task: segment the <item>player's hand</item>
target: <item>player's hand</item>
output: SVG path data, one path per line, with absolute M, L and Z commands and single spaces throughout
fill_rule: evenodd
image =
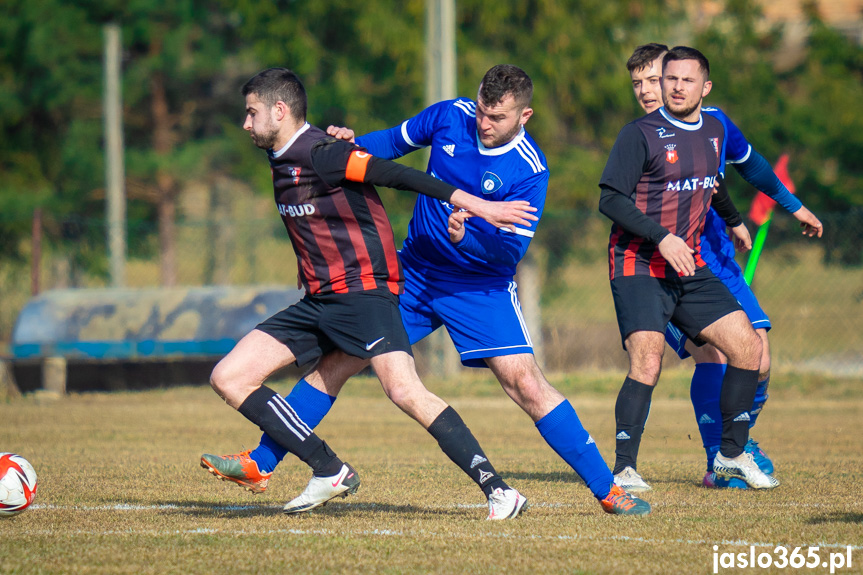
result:
M 465 221 L 472 216 L 469 212 L 460 210 L 459 208 L 454 208 L 448 219 L 448 230 L 450 241 L 453 243 L 458 243 L 464 238 L 465 232 Z
M 326 132 L 330 136 L 353 143 L 355 142 L 355 132 L 347 127 L 340 127 L 331 125 L 327 127 Z
M 822 237 L 823 231 L 823 225 L 813 213 L 804 206 L 803 206 L 792 214 L 800 223 L 800 225 L 803 230 L 802 234 L 811 237 Z
M 730 228 L 730 235 L 733 241 L 736 251 L 750 251 L 752 248 L 752 242 L 750 234 L 744 223 L 742 223 L 733 228 Z
M 538 217 L 533 214 L 537 209 L 524 200 L 508 201 L 488 201 L 458 189 L 453 192 L 449 203 L 468 211 L 473 215 L 481 218 L 497 228 L 504 228 L 514 232 L 516 224 L 527 227 L 531 227 L 531 222 L 538 221 Z
M 669 233 L 659 242 L 658 247 L 660 253 L 676 272 L 682 276 L 693 276 L 696 268 L 693 254 L 694 250 L 689 247 L 684 240 L 673 234 Z

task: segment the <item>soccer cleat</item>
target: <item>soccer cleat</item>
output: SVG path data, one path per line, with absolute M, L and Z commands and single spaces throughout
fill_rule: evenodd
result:
M 734 478 L 729 479 L 724 477 L 720 477 L 713 471 L 708 471 L 703 478 L 702 485 L 708 488 L 718 488 L 720 489 L 725 488 L 748 489 L 748 486 L 742 479 Z
M 261 473 L 256 462 L 249 456 L 251 449 L 240 453 L 221 456 L 209 454 L 204 454 L 201 458 L 201 466 L 219 479 L 233 482 L 255 494 L 263 493 L 267 488 L 272 473 Z
M 766 474 L 772 474 L 774 471 L 774 466 L 771 460 L 759 446 L 758 442 L 750 437 L 744 448 L 745 452 L 752 454 L 754 461 L 762 472 Z
M 358 491 L 360 480 L 355 470 L 349 464 L 344 463 L 336 475 L 325 477 L 313 476 L 306 488 L 300 495 L 284 506 L 283 512 L 287 514 L 294 514 L 309 511 L 317 507 L 322 506 L 335 497 L 345 497 Z
M 628 493 L 620 486 L 612 483 L 610 493 L 600 502 L 605 512 L 612 514 L 623 515 L 648 515 L 651 511 L 650 504 Z
M 488 498 L 489 514 L 486 520 L 502 520 L 516 518 L 527 502 L 526 498 L 515 489 L 509 488 L 505 490 L 501 488 L 496 488 Z
M 651 491 L 651 488 L 635 470 L 631 466 L 627 466 L 620 472 L 614 476 L 614 483 L 628 492 L 637 493 Z
M 749 486 L 756 489 L 771 489 L 779 486 L 780 482 L 776 479 L 760 470 L 758 466 L 755 462 L 752 454 L 744 452 L 734 458 L 727 458 L 720 452 L 717 453 L 713 464 L 713 469 L 717 476 L 729 479 L 734 478 L 742 479 Z

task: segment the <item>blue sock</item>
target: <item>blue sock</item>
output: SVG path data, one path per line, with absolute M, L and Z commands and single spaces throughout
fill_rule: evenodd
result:
M 601 500 L 607 496 L 614 478 L 602 457 L 593 439 L 582 425 L 574 409 L 568 400 L 565 400 L 535 424 L 541 435 L 552 448 L 566 463 L 570 465 L 585 482 L 595 497 Z
M 713 460 L 720 447 L 722 433 L 722 417 L 720 409 L 720 397 L 723 379 L 726 369 L 726 365 L 713 363 L 696 363 L 690 390 L 690 394 L 699 430 L 707 457 L 707 471 L 712 470 Z
M 756 421 L 766 402 L 769 396 L 768 396 L 767 391 L 769 383 L 769 376 L 763 381 L 759 381 L 757 386 L 755 398 L 753 402 L 753 406 L 750 412 L 750 429 L 755 426 Z
M 309 428 L 314 429 L 329 411 L 336 399 L 336 398 L 318 390 L 307 383 L 305 379 L 301 379 L 293 388 L 290 394 L 285 398 L 288 404 L 292 407 L 299 417 Z M 250 457 L 258 464 L 259 471 L 266 473 L 272 472 L 289 452 L 273 440 L 268 434 L 264 433 L 258 447 L 250 453 Z

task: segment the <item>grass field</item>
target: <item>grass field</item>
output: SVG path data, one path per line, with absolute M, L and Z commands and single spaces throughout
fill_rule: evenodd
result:
M 319 431 L 345 460 L 357 467 L 363 482 L 358 494 L 301 517 L 282 516 L 280 507 L 303 489 L 310 476 L 304 465 L 286 461 L 275 475 L 266 494 L 255 496 L 211 477 L 197 465 L 202 452 L 226 453 L 255 445 L 260 433 L 206 387 L 181 387 L 144 392 L 79 394 L 58 398 L 37 394 L 0 404 L 0 450 L 24 454 L 40 475 L 36 503 L 22 515 L 0 521 L 0 573 L 225 573 L 591 573 L 713 573 L 714 545 L 719 553 L 773 553 L 776 546 L 801 547 L 803 556 L 816 545 L 821 562 L 832 553 L 852 554 L 852 566 L 835 570 L 839 573 L 863 573 L 863 503 L 860 474 L 863 463 L 863 397 L 860 380 L 777 374 L 771 386 L 771 398 L 754 434 L 775 460 L 782 486 L 771 492 L 702 489 L 703 455 L 688 397 L 685 369 L 665 374 L 656 394 L 638 468 L 655 490 L 646 496 L 655 510 L 649 517 L 615 517 L 604 514 L 587 489 L 544 443 L 529 419 L 486 378 L 471 375 L 460 382 L 427 382 L 460 412 L 504 477 L 530 499 L 528 509 L 514 522 L 485 522 L 487 511 L 481 492 L 446 459 L 431 438 L 386 400 L 373 379 L 352 379 Z M 608 462 L 613 457 L 613 406 L 622 373 L 556 377 L 555 382 L 572 401 Z M 794 569 L 722 569 L 718 572 L 789 573 Z M 799 571 L 828 574 L 828 566 Z M 286 393 L 288 381 L 273 386 Z

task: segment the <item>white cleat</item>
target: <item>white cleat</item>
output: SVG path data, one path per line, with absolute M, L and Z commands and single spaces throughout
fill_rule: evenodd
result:
M 651 488 L 635 470 L 631 466 L 627 466 L 620 472 L 614 476 L 614 483 L 628 492 L 637 493 L 651 491 Z
M 345 463 L 336 475 L 327 477 L 321 477 L 313 476 L 303 493 L 284 506 L 283 512 L 287 514 L 294 514 L 308 511 L 325 504 L 335 497 L 345 497 L 356 492 L 360 484 L 360 480 L 357 473 L 349 464 Z
M 779 486 L 780 482 L 770 475 L 763 473 L 755 462 L 752 454 L 745 452 L 734 458 L 727 458 L 719 452 L 716 455 L 714 460 L 713 469 L 717 476 L 730 479 L 735 478 L 741 479 L 750 487 L 756 489 L 771 489 Z
M 501 488 L 496 488 L 488 498 L 489 514 L 486 520 L 502 520 L 515 518 L 527 503 L 527 499 L 516 490 L 511 488 L 505 490 Z

